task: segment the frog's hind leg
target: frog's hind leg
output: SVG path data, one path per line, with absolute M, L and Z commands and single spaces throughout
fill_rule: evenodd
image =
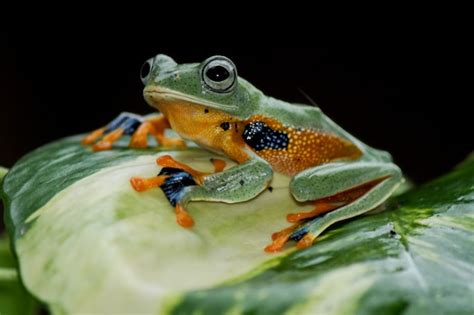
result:
M 315 205 L 314 211 L 289 214 L 287 219 L 296 224 L 284 231 L 273 235 L 273 243 L 266 248 L 267 253 L 280 250 L 288 240 L 298 241 L 297 248 L 303 248 L 311 245 L 316 237 L 328 227 L 336 222 L 362 214 L 373 209 L 385 201 L 398 186 L 402 180 L 399 168 L 393 164 L 369 162 L 357 162 L 349 164 L 331 164 L 308 170 L 306 174 L 298 175 L 293 179 L 290 187 L 293 194 L 298 201 L 312 201 Z
M 297 248 L 303 248 L 311 246 L 316 237 L 333 224 L 339 221 L 351 218 L 369 211 L 378 206 L 385 201 L 398 186 L 400 182 L 400 178 L 392 177 L 386 179 L 375 186 L 367 193 L 354 201 L 340 208 L 333 212 L 330 212 L 323 216 L 317 217 L 303 224 L 288 238 L 297 242 Z
M 292 213 L 287 215 L 287 220 L 292 223 L 295 223 L 299 221 L 313 218 L 336 209 L 348 204 L 352 202 L 366 193 L 387 177 L 383 177 L 367 183 L 366 183 L 351 189 L 326 198 L 320 199 L 313 201 L 314 206 L 315 206 L 314 210 L 307 212 L 302 212 Z
M 330 202 L 324 199 L 313 201 L 315 207 L 313 211 L 305 212 L 292 213 L 287 215 L 287 220 L 292 223 L 297 223 L 278 232 L 272 233 L 272 244 L 268 245 L 265 249 L 266 252 L 275 252 L 281 250 L 285 244 L 285 243 L 289 241 L 291 237 L 301 224 L 300 220 L 301 221 L 307 219 L 316 217 L 325 213 L 341 207 L 344 203 L 334 201 Z

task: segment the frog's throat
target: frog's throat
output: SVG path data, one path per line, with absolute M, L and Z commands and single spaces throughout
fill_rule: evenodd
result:
M 218 103 L 210 101 L 200 98 L 184 94 L 177 91 L 158 86 L 146 86 L 143 92 L 144 97 L 148 104 L 155 107 L 159 107 L 163 101 L 183 101 L 198 105 L 205 106 L 230 113 L 235 112 L 238 108 L 237 106 L 233 105 Z

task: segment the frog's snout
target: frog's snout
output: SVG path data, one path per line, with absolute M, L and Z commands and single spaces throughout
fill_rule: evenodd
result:
M 379 152 L 378 150 L 379 156 L 380 157 L 382 161 L 387 162 L 392 162 L 393 159 L 391 154 L 389 152 L 380 150 Z
M 151 61 L 151 67 L 150 71 L 153 75 L 153 77 L 156 77 L 162 73 L 171 71 L 173 69 L 177 67 L 178 65 L 172 58 L 166 55 L 162 54 L 157 54 Z
M 143 84 L 146 85 L 149 79 L 153 76 L 157 76 L 160 72 L 164 72 L 177 66 L 177 63 L 170 57 L 163 54 L 159 54 L 154 57 L 147 60 L 142 66 L 140 72 L 140 76 Z
M 177 66 L 177 63 L 170 57 L 166 55 L 162 54 L 159 54 L 154 58 L 153 63 L 153 70 L 160 72 L 161 71 L 168 70 Z

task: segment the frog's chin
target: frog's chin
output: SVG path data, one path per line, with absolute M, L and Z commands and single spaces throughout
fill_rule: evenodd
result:
M 197 97 L 191 95 L 187 95 L 177 91 L 162 87 L 158 86 L 146 86 L 143 92 L 144 97 L 148 104 L 160 110 L 161 110 L 160 106 L 166 106 L 165 103 L 175 103 L 173 102 L 189 103 L 195 105 L 205 106 L 223 111 L 234 112 L 238 109 L 237 106 L 231 105 L 222 104 L 210 101 Z

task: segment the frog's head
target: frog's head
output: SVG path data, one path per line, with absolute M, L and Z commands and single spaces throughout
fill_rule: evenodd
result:
M 175 112 L 183 110 L 183 116 L 187 111 L 184 107 L 200 107 L 216 110 L 240 118 L 247 118 L 257 111 L 261 93 L 244 79 L 238 77 L 236 67 L 231 60 L 223 56 L 212 56 L 201 63 L 187 64 L 178 64 L 171 58 L 163 54 L 159 54 L 145 62 L 141 70 L 141 79 L 145 86 L 144 91 L 144 96 L 148 104 L 158 109 L 166 115 L 171 110 Z

